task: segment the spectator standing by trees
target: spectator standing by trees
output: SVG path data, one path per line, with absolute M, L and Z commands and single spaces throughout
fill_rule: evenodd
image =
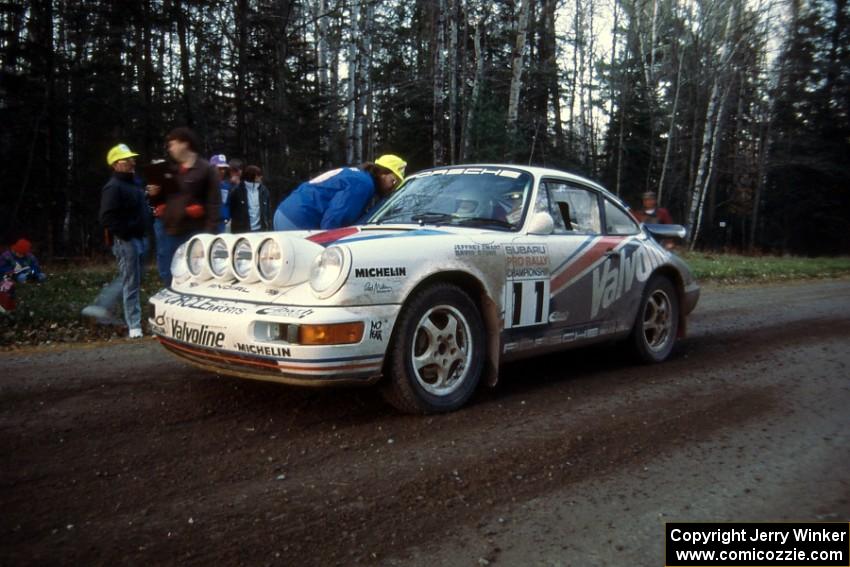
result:
M 231 188 L 235 188 L 240 183 L 243 169 L 244 165 L 243 161 L 239 159 L 231 159 L 228 163 L 230 175 L 229 181 L 230 179 Z
M 210 159 L 210 164 L 215 167 L 219 177 L 219 186 L 221 194 L 221 207 L 220 211 L 221 221 L 218 228 L 219 233 L 228 232 L 231 217 L 228 205 L 229 193 L 238 184 L 233 184 L 231 180 L 230 167 L 224 154 L 215 154 Z
M 114 172 L 102 191 L 100 211 L 100 222 L 107 230 L 112 242 L 112 249 L 118 263 L 119 274 L 115 280 L 104 288 L 93 303 L 82 310 L 82 315 L 93 318 L 102 323 L 111 321 L 110 309 L 117 301 L 119 296 L 123 297 L 124 318 L 127 325 L 129 338 L 142 338 L 140 294 L 142 265 L 142 258 L 146 250 L 145 240 L 148 215 L 148 208 L 143 190 L 135 181 L 135 154 L 126 144 L 119 144 L 110 149 L 107 155 L 107 162 Z
M 264 231 L 272 229 L 270 202 L 270 194 L 268 188 L 262 184 L 262 171 L 258 166 L 250 165 L 245 169 L 242 181 L 231 191 L 229 205 L 231 213 L 231 227 L 233 233 Z
M 673 224 L 672 217 L 667 209 L 658 206 L 656 192 L 649 191 L 642 194 L 642 209 L 634 211 L 636 218 L 641 222 L 649 224 Z

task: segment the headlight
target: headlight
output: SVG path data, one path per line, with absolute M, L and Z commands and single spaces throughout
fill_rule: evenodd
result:
M 300 238 L 290 236 L 284 233 L 275 233 L 255 242 L 259 245 L 254 248 L 256 256 L 254 264 L 259 279 L 267 286 L 276 287 L 292 286 L 305 282 L 310 278 L 312 262 L 316 255 L 322 252 L 324 248 L 313 242 Z
M 212 277 L 207 259 L 207 252 L 213 235 L 197 235 L 189 240 L 186 252 L 186 263 L 190 274 L 196 281 L 203 281 Z
M 177 283 L 181 283 L 189 277 L 186 254 L 188 243 L 184 243 L 177 248 L 172 258 L 170 272 L 171 270 L 172 279 Z
M 200 239 L 194 238 L 189 242 L 188 251 L 188 268 L 193 276 L 199 276 L 203 270 L 205 263 L 205 254 L 203 242 Z
M 257 265 L 261 279 L 266 280 L 274 280 L 280 274 L 283 267 L 283 261 L 281 247 L 275 239 L 269 238 L 262 242 L 258 250 L 258 258 Z
M 221 237 L 215 239 L 210 247 L 209 256 L 209 264 L 213 275 L 218 278 L 226 278 L 232 274 L 230 263 L 230 250 L 227 242 Z
M 240 238 L 236 243 L 233 250 L 232 265 L 233 270 L 239 280 L 250 283 L 257 280 L 257 275 L 253 265 L 254 261 L 254 255 L 253 248 L 250 242 L 244 238 Z
M 338 291 L 347 278 L 350 266 L 349 258 L 347 249 L 335 246 L 326 249 L 315 258 L 311 270 L 310 284 L 313 291 L 318 297 L 323 299 L 329 297 Z

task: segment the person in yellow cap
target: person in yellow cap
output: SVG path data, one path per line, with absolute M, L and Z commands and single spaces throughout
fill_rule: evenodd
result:
M 373 162 L 367 162 L 358 168 L 350 167 L 336 169 L 325 173 L 300 185 L 280 203 L 275 213 L 273 222 L 275 230 L 318 229 L 329 229 L 352 225 L 358 221 L 366 210 L 377 201 L 383 199 L 399 186 L 404 179 L 406 163 L 401 157 L 386 153 Z
M 101 192 L 100 221 L 111 237 L 113 253 L 118 261 L 119 274 L 113 282 L 104 288 L 93 303 L 82 310 L 82 316 L 90 317 L 101 323 L 112 323 L 111 307 L 122 297 L 124 316 L 130 338 L 142 338 L 140 294 L 142 267 L 142 258 L 146 250 L 146 231 L 148 219 L 148 210 L 144 190 L 135 181 L 135 158 L 138 154 L 134 152 L 125 144 L 118 144 L 107 152 L 107 164 L 112 168 L 112 176 Z

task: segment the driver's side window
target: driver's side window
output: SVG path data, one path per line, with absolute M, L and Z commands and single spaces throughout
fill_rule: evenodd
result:
M 548 196 L 549 211 L 554 221 L 555 233 L 584 234 L 601 234 L 601 220 L 597 196 L 595 192 L 563 182 L 549 180 L 543 182 L 541 187 Z

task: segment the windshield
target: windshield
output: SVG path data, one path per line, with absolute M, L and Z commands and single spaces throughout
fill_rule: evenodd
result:
M 463 226 L 481 226 L 503 230 L 516 230 L 521 226 L 532 185 L 532 177 L 527 173 L 516 170 L 499 168 L 471 167 L 430 170 L 419 173 L 408 178 L 403 186 L 386 201 L 370 218 L 367 224 L 395 223 L 444 224 Z

